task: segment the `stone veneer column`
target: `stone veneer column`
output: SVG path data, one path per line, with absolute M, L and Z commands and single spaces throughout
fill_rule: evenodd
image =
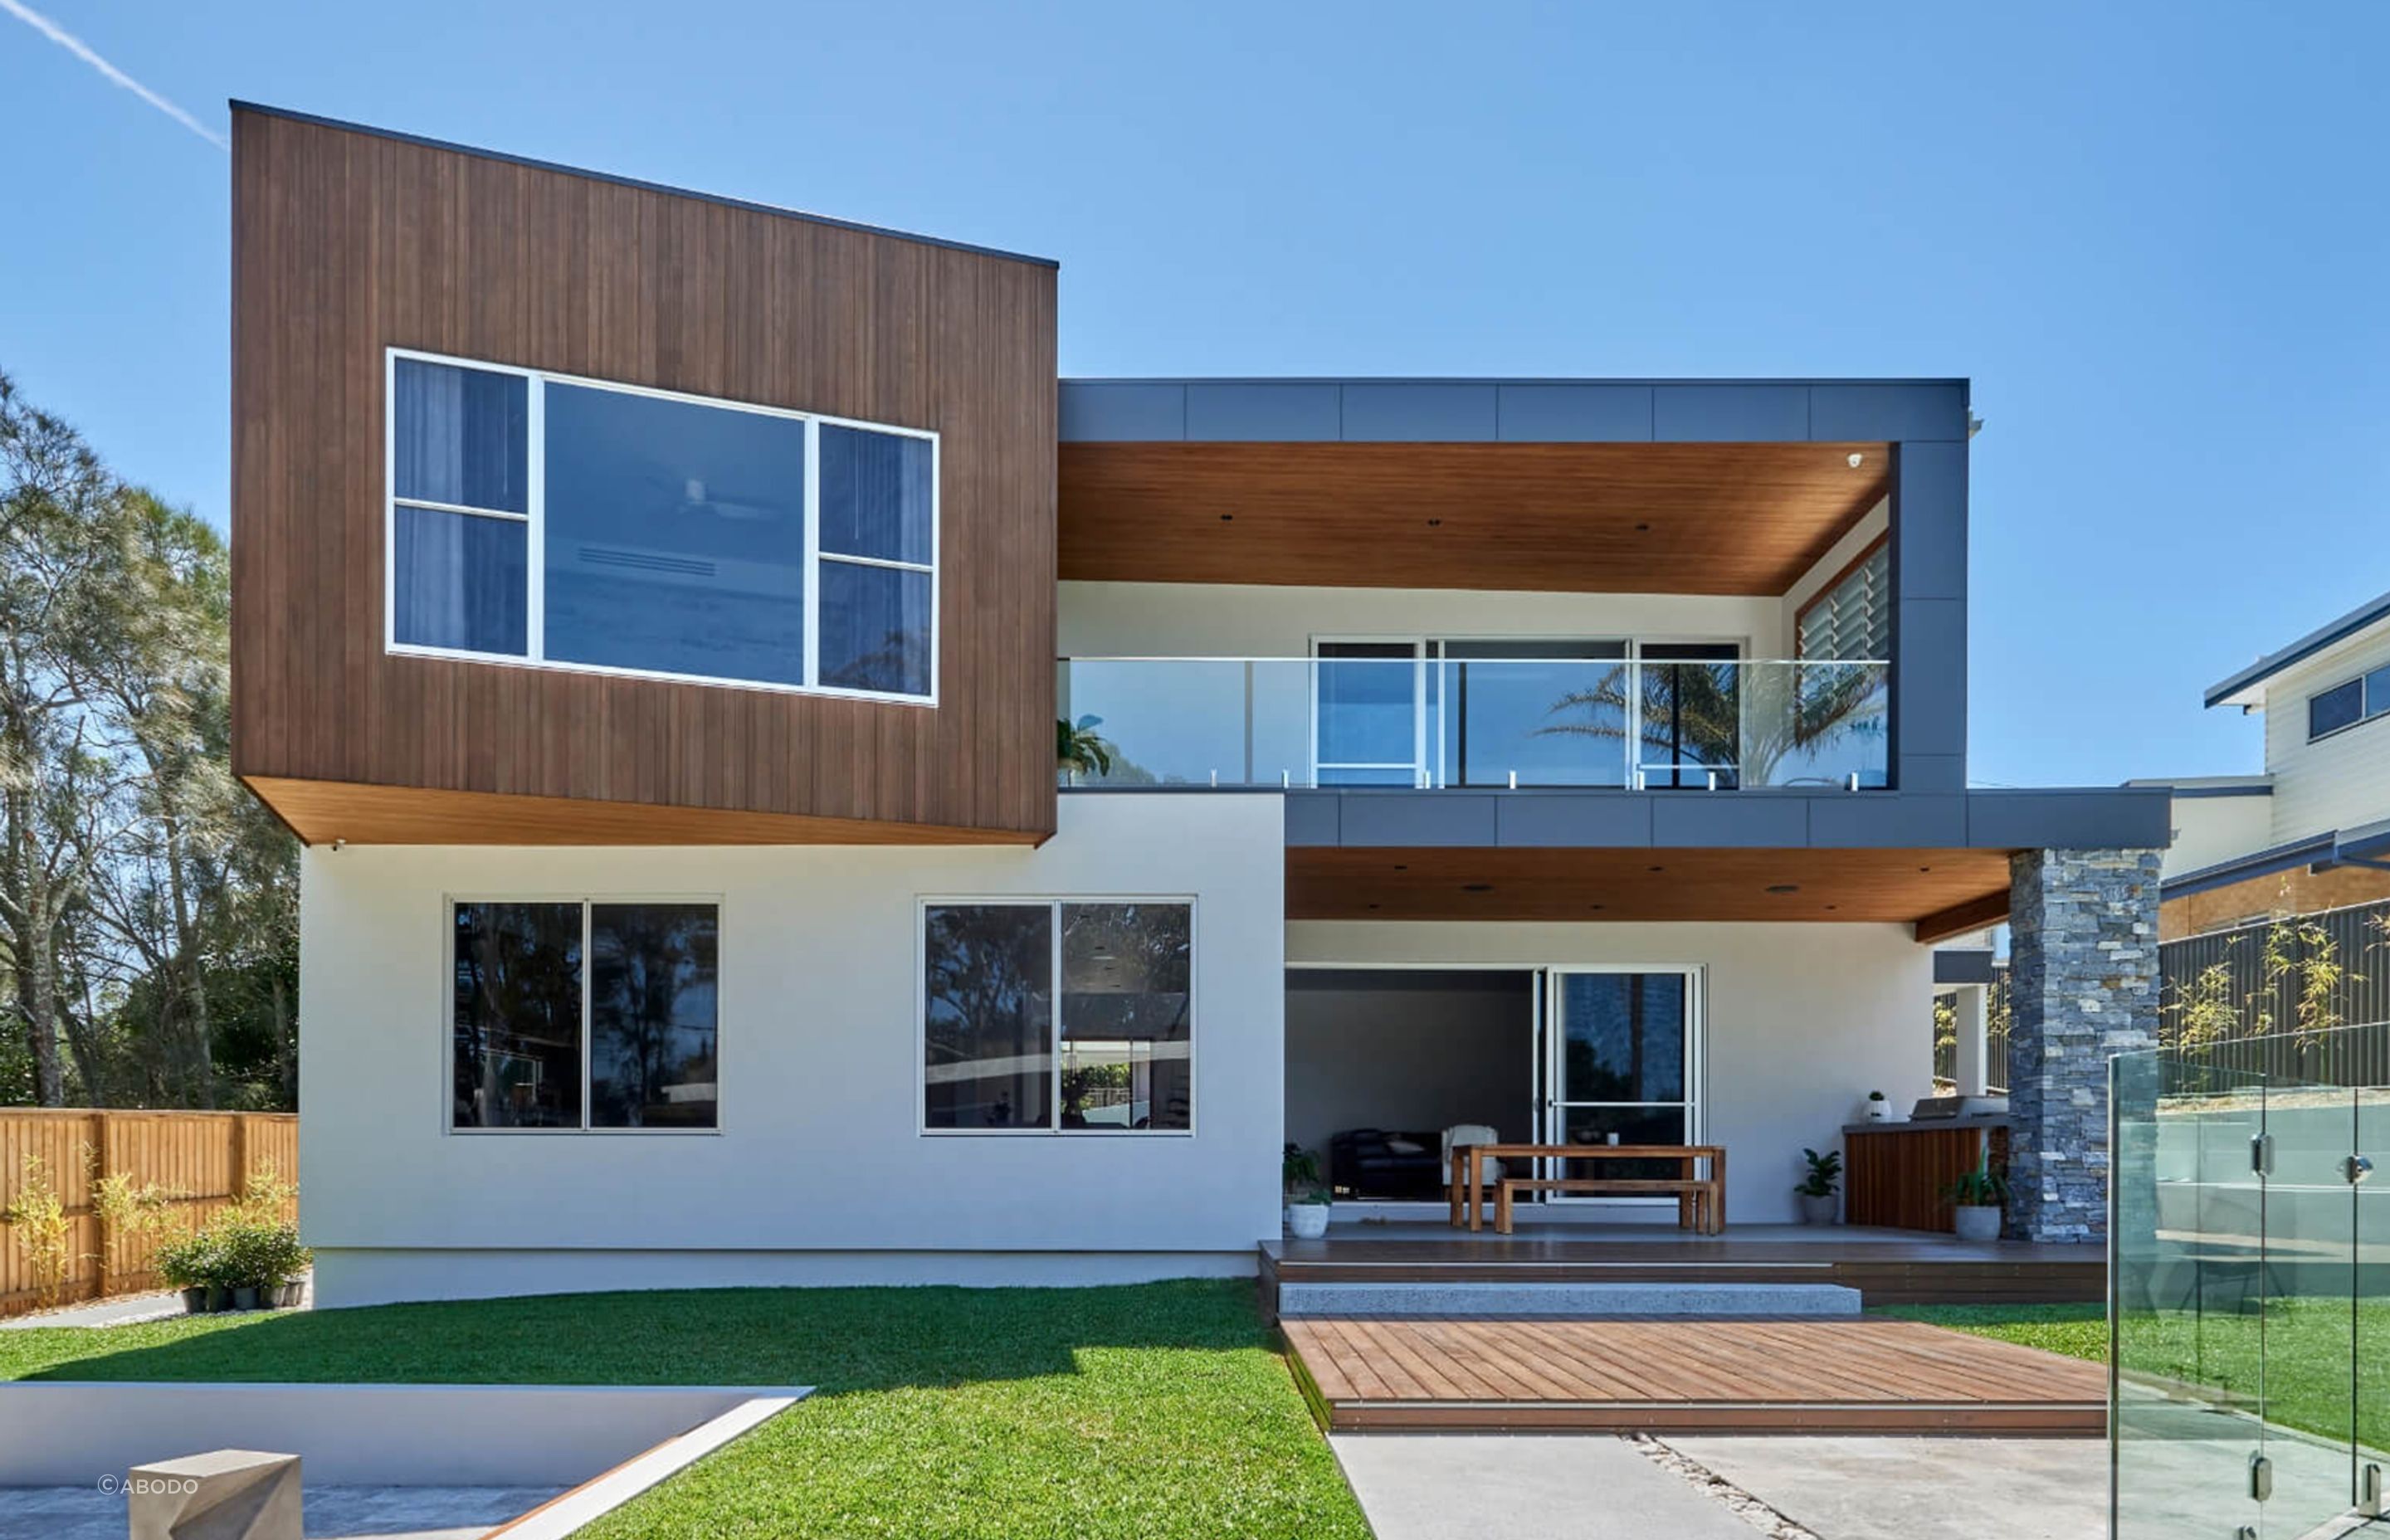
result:
M 2008 1052 L 2011 1123 L 2009 1236 L 2035 1241 L 2090 1241 L 2104 1238 L 2106 1189 L 2109 1174 L 2107 1072 L 2110 1055 L 2154 1046 L 2158 1019 L 2158 920 L 2160 850 L 2024 850 L 2011 858 L 2011 1034 Z

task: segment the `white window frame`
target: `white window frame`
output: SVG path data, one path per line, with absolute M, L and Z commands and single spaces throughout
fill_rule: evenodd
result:
M 720 893 L 598 892 L 584 892 L 462 891 L 442 894 L 439 909 L 441 929 L 439 1023 L 440 1074 L 438 1101 L 443 1134 L 465 1137 L 708 1137 L 720 1136 L 727 1120 L 728 1086 L 723 1060 L 724 1028 L 728 1016 L 726 902 Z M 455 910 L 460 904 L 579 904 L 582 912 L 580 1058 L 582 1122 L 578 1127 L 461 1126 L 455 1125 Z M 716 926 L 715 1116 L 713 1127 L 598 1126 L 590 1123 L 593 1049 L 591 991 L 589 987 L 591 910 L 595 905 L 703 905 L 714 909 Z
M 398 347 L 384 349 L 384 646 L 388 654 L 468 661 L 545 670 L 934 707 L 939 703 L 942 519 L 942 440 L 938 431 L 765 405 Z M 804 680 L 802 684 L 746 680 L 546 659 L 544 652 L 546 495 L 545 388 L 550 382 L 786 419 L 804 424 L 803 548 Z M 527 380 L 526 513 L 520 514 L 397 496 L 395 486 L 395 369 L 401 360 L 512 376 Z M 526 653 L 519 655 L 398 642 L 395 636 L 395 525 L 401 506 L 465 516 L 511 520 L 527 524 Z M 819 549 L 819 429 L 825 425 L 925 440 L 931 446 L 931 558 L 925 563 L 844 555 Z M 925 573 L 930 583 L 928 616 L 929 690 L 924 694 L 867 690 L 820 683 L 819 571 L 822 561 Z
M 914 1109 L 917 1135 L 923 1137 L 1062 1138 L 1099 1142 L 1149 1138 L 1192 1138 L 1199 1129 L 1202 1097 L 1199 1093 L 1202 1035 L 1200 1007 L 1201 905 L 1193 894 L 1014 893 L 917 895 L 914 915 Z M 1063 930 L 1060 908 L 1067 905 L 1176 905 L 1189 910 L 1188 1069 L 1189 1119 L 1185 1129 L 1067 1129 L 1060 1126 L 1063 1023 Z M 1049 1092 L 1049 1125 L 1017 1128 L 932 1127 L 927 1119 L 927 913 L 932 907 L 971 906 L 1047 907 L 1052 919 L 1049 956 L 1051 985 Z

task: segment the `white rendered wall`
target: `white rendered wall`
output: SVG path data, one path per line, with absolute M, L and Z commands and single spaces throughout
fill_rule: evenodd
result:
M 2390 715 L 2371 719 L 2312 743 L 2307 740 L 2308 697 L 2390 662 L 2390 622 L 2266 683 L 2266 768 L 2275 780 L 2270 845 L 2332 829 L 2350 830 L 2390 817 Z
M 1797 1217 L 1792 1189 L 1802 1169 L 1802 1148 L 1832 1149 L 1844 1123 L 1860 1120 L 1867 1092 L 1881 1088 L 1900 1113 L 1932 1090 L 1932 948 L 1912 942 L 1905 926 L 1779 923 L 1550 923 L 1301 921 L 1288 925 L 1287 957 L 1294 962 L 1697 965 L 1703 969 L 1707 1003 L 1705 1140 L 1728 1147 L 1729 1222 L 1785 1223 Z
M 2171 802 L 2172 841 L 2162 866 L 2162 880 L 2268 849 L 2274 843 L 2274 797 L 2261 795 L 2191 796 L 2178 789 Z
M 1063 797 L 1059 834 L 1043 848 L 659 848 L 314 847 L 302 856 L 302 1008 L 310 1034 L 301 1079 L 304 1234 L 320 1251 L 319 1295 L 328 1304 L 434 1294 L 760 1281 L 1023 1281 L 1217 1272 L 1278 1232 L 1282 1086 L 1283 802 L 1266 794 Z M 1195 897 L 1194 1133 L 1184 1135 L 921 1135 L 917 904 L 921 897 L 1020 895 Z M 716 895 L 721 905 L 721 1102 L 719 1133 L 450 1133 L 447 893 L 484 896 Z

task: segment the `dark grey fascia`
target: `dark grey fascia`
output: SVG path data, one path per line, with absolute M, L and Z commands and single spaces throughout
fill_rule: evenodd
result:
M 1933 954 L 1934 982 L 1937 984 L 1962 985 L 1974 984 L 1988 985 L 1994 982 L 1994 952 L 1987 947 L 1939 949 Z
M 1315 789 L 1287 793 L 1287 840 L 1290 846 L 1549 848 L 2163 849 L 2171 839 L 2171 799 L 2161 789 L 2094 788 L 2023 790 L 1972 789 L 1947 793 L 1828 792 L 1757 789 L 1728 791 Z
M 1970 382 L 1964 379 L 1653 379 L 1446 378 L 1063 379 L 1060 397 L 1061 442 L 1634 443 L 1673 442 L 1965 443 L 1970 430 Z
M 2204 705 L 2213 708 L 2373 625 L 2390 618 L 2390 593 L 2384 593 L 2238 672 L 2210 686 L 2204 693 Z

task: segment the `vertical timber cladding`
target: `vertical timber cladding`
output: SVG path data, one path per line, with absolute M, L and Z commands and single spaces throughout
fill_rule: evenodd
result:
M 253 785 L 295 781 L 597 802 L 836 820 L 1034 839 L 1052 831 L 1057 396 L 1054 267 L 257 110 L 238 109 L 234 121 L 234 751 L 236 771 Z M 383 645 L 384 351 L 389 345 L 939 431 L 941 435 L 938 706 L 927 707 L 386 654 Z

